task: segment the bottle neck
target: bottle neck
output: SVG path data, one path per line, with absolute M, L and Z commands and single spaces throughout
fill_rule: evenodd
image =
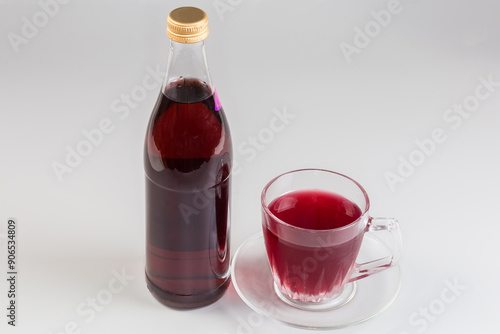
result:
M 170 50 L 163 90 L 165 92 L 169 84 L 178 82 L 183 79 L 196 79 L 207 85 L 209 89 L 213 92 L 213 88 L 206 58 L 205 46 L 204 41 L 188 44 L 171 41 L 170 44 Z

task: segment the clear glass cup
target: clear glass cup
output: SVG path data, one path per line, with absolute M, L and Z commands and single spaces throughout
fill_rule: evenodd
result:
M 332 171 L 317 169 L 304 169 L 285 173 L 275 178 L 266 185 L 261 195 L 263 233 L 270 267 L 274 281 L 276 294 L 285 302 L 299 308 L 325 308 L 338 307 L 349 302 L 355 293 L 355 281 L 397 265 L 401 250 L 401 236 L 398 221 L 392 218 L 374 218 L 369 215 L 370 202 L 367 193 L 359 183 L 349 177 Z M 313 229 L 294 226 L 280 219 L 268 207 L 278 198 L 290 192 L 303 190 L 317 192 L 325 192 L 339 195 L 357 205 L 361 211 L 359 218 L 344 226 L 328 229 Z M 388 247 L 387 256 L 363 260 L 358 264 L 357 259 L 366 232 L 387 232 L 392 236 L 393 244 Z

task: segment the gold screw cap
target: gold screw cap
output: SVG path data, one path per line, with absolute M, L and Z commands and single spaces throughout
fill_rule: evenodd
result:
M 202 10 L 195 7 L 180 7 L 170 12 L 167 21 L 167 36 L 173 41 L 187 44 L 200 42 L 206 38 L 209 34 L 208 21 L 208 15 Z

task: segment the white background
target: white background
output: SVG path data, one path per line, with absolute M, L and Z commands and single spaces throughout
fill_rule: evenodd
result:
M 9 216 L 18 219 L 19 271 L 18 328 L 7 327 L 4 306 L 0 316 L 2 333 L 65 333 L 65 327 L 78 326 L 78 333 L 195 333 L 247 333 L 304 332 L 259 317 L 238 298 L 233 286 L 218 303 L 195 311 L 173 311 L 155 301 L 144 284 L 144 188 L 142 153 L 145 128 L 160 87 L 150 90 L 122 120 L 111 105 L 140 86 L 150 67 L 166 68 L 169 41 L 165 33 L 167 15 L 171 9 L 188 4 L 202 7 L 209 16 L 211 33 L 206 43 L 211 74 L 230 123 L 239 172 L 233 179 L 232 250 L 260 229 L 259 192 L 271 178 L 283 172 L 302 167 L 326 168 L 348 174 L 365 186 L 372 200 L 372 215 L 398 217 L 404 233 L 404 253 L 401 262 L 403 285 L 398 299 L 385 313 L 370 321 L 337 333 L 385 333 L 389 334 L 498 332 L 497 318 L 499 297 L 498 269 L 500 137 L 500 86 L 460 123 L 443 119 L 453 105 L 472 101 L 480 77 L 500 82 L 500 5 L 499 1 L 447 0 L 400 0 L 399 10 L 371 40 L 348 58 L 340 49 L 343 42 L 355 46 L 356 29 L 374 28 L 372 11 L 387 9 L 389 1 L 288 1 L 284 0 L 156 1 L 69 1 L 44 22 L 38 1 L 0 1 L 0 220 L 2 272 L 6 272 L 5 231 Z M 111 120 L 114 129 L 74 168 L 59 180 L 53 169 L 53 162 L 65 163 L 68 146 L 74 149 L 85 137 L 81 131 L 95 129 L 103 118 Z M 397 173 L 401 158 L 419 157 L 417 142 L 426 140 L 440 127 L 446 138 L 392 189 L 386 179 L 387 172 Z M 77 313 L 77 308 L 106 289 L 115 269 L 135 278 L 93 317 Z M 253 155 L 248 152 L 251 137 L 259 137 L 275 115 L 273 110 L 285 110 L 296 117 Z M 465 287 L 451 304 L 436 308 L 447 280 Z M 40 27 L 15 48 L 8 38 L 16 34 L 22 38 L 24 25 L 38 15 Z M 7 284 L 3 278 L 0 284 L 0 305 L 6 305 Z M 419 313 L 431 305 L 438 314 L 426 319 Z

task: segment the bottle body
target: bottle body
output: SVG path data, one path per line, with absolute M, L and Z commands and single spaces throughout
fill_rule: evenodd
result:
M 229 285 L 229 262 L 230 198 L 232 155 L 231 137 L 226 118 L 215 91 L 207 81 L 193 77 L 169 77 L 167 72 L 167 79 L 160 94 L 148 126 L 145 143 L 144 158 L 146 181 L 146 274 L 148 287 L 153 295 L 163 304 L 179 308 L 194 308 L 210 304 L 222 296 Z

